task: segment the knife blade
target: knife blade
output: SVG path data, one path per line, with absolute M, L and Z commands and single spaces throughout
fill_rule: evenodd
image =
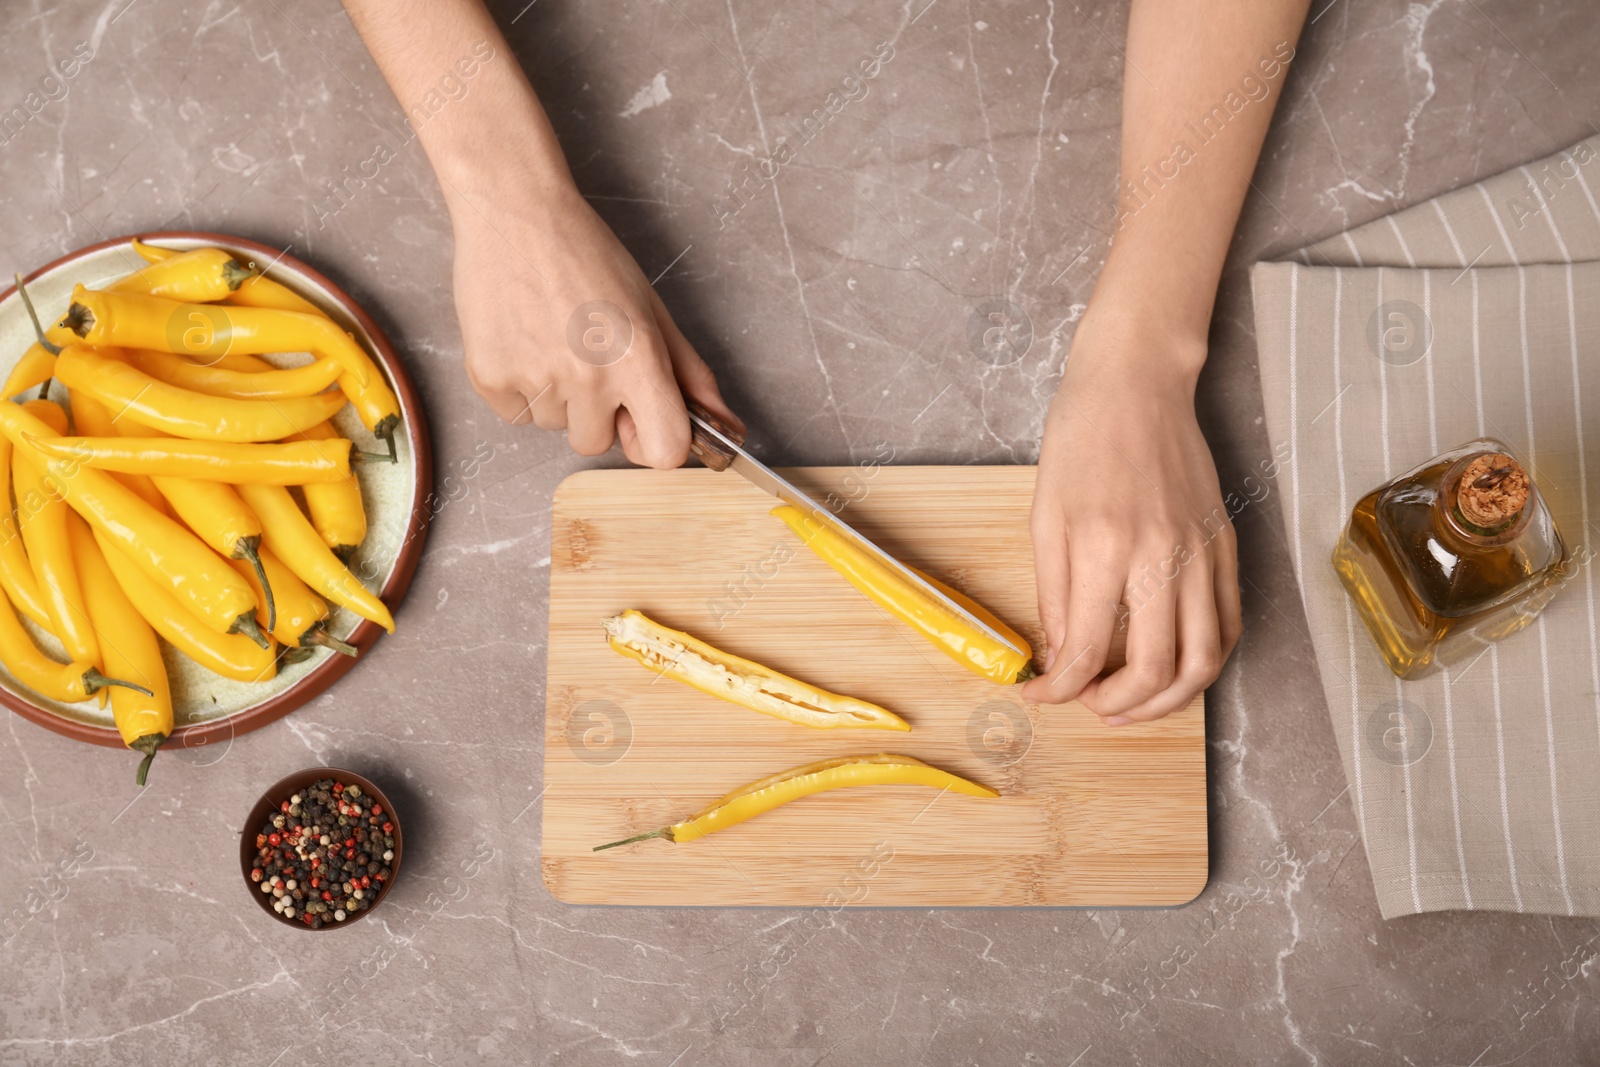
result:
M 708 413 L 691 403 L 689 413 L 694 438 L 693 451 L 713 470 L 733 469 L 756 488 L 829 524 L 849 540 L 862 552 L 970 627 L 1028 656 L 1031 650 L 1006 637 L 850 526 L 741 447 L 741 443 Z

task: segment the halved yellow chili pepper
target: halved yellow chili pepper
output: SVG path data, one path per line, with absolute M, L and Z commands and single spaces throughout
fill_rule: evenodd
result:
M 276 400 L 246 400 L 208 396 L 158 381 L 116 356 L 76 343 L 65 348 L 56 361 L 55 375 L 71 390 L 85 392 L 110 408 L 118 424 L 127 419 L 180 437 L 233 442 L 257 442 L 277 440 L 327 420 L 344 405 L 344 397 L 334 392 Z
M 370 384 L 372 363 L 350 336 L 325 317 L 275 309 L 178 302 L 138 294 L 93 290 L 77 285 L 67 315 L 60 322 L 89 344 L 168 351 L 196 357 L 210 357 L 229 353 L 306 352 L 336 361 L 362 388 Z
M 737 824 L 800 798 L 833 789 L 882 784 L 914 784 L 985 798 L 999 797 L 996 791 L 938 769 L 907 756 L 880 754 L 871 756 L 834 758 L 798 767 L 755 781 L 717 800 L 692 817 L 662 828 L 593 848 L 598 851 L 658 836 L 682 844 Z
M 107 686 L 126 686 L 145 691 L 134 682 L 106 677 L 94 664 L 82 662 L 63 664 L 51 659 L 35 645 L 9 604 L 0 600 L 0 660 L 19 682 L 47 698 L 65 703 L 83 702 Z
M 123 428 L 118 426 L 108 408 L 82 390 L 70 390 L 69 403 L 73 421 L 79 433 L 107 439 L 115 439 L 123 436 Z M 167 508 L 165 499 L 149 477 L 142 474 L 117 472 L 112 475 L 120 482 L 132 490 L 158 511 L 165 512 Z M 32 447 L 49 440 L 34 438 L 27 443 Z M 130 420 L 127 427 L 143 429 Z M 80 462 L 77 457 L 65 457 Z
M 4 513 L 3 527 L 0 531 L 0 583 L 11 603 L 37 625 L 50 632 L 52 624 L 48 606 L 39 590 L 20 530 L 20 523 L 12 508 L 13 444 L 8 436 L 0 439 L 0 506 Z
M 1006 686 L 1027 680 L 1035 676 L 1029 643 L 975 602 L 924 574 L 926 580 L 1008 639 L 1004 644 L 975 629 L 862 552 L 832 525 L 789 504 L 774 508 L 771 514 L 783 520 L 809 548 L 866 596 L 921 634 L 943 652 L 970 670 Z
M 780 719 L 818 729 L 856 728 L 909 731 L 913 728 L 896 714 L 872 703 L 820 689 L 757 663 L 718 649 L 686 633 L 666 627 L 633 608 L 602 621 L 611 649 L 657 672 L 732 703 Z
M 135 475 L 162 475 L 239 484 L 245 482 L 278 485 L 339 482 L 351 478 L 351 457 L 364 456 L 348 439 L 334 438 L 325 444 L 302 441 L 275 443 L 240 443 L 192 440 L 170 437 L 139 437 L 131 436 L 68 436 L 53 440 L 30 439 L 30 446 L 45 454 L 112 472 Z
M 332 552 L 302 512 L 285 487 L 244 484 L 236 487 L 240 494 L 260 519 L 264 530 L 263 543 L 316 592 L 365 618 L 378 623 L 392 634 L 395 627 L 391 613 L 379 598 L 366 589 Z
M 58 484 L 47 475 L 30 449 L 15 449 L 13 457 L 13 482 L 23 542 L 34 574 L 37 588 L 49 611 L 50 631 L 59 637 L 71 661 L 101 664 L 101 650 L 90 618 L 68 536 L 68 521 L 71 514 Z M 66 428 L 66 413 L 51 401 L 32 400 L 23 405 L 23 409 L 59 433 Z
M 344 479 L 303 485 L 302 490 L 312 525 L 336 555 L 347 561 L 364 539 L 368 528 L 360 481 L 352 471 Z M 329 423 L 322 423 L 301 433 L 299 437 L 316 447 L 339 447 L 333 443 L 341 440 Z
M 273 589 L 278 612 L 276 625 L 271 634 L 289 650 L 307 650 L 321 646 L 351 657 L 359 655 L 356 647 L 330 635 L 325 625 L 330 613 L 327 602 L 307 586 L 269 550 L 263 548 L 260 554 L 264 569 Z M 264 603 L 261 587 L 253 571 L 242 561 L 234 561 L 235 569 L 250 583 L 257 593 L 259 602 Z M 265 623 L 265 615 L 258 611 L 258 621 Z
M 310 396 L 321 392 L 336 381 L 341 373 L 340 365 L 330 360 L 320 359 L 297 367 L 277 368 L 255 373 L 226 369 L 169 352 L 131 348 L 126 352 L 129 363 L 151 377 L 168 384 L 210 396 L 239 399 L 271 400 Z
M 247 583 L 190 531 L 140 498 L 108 473 L 76 463 L 34 453 L 62 489 L 67 503 L 112 543 L 127 553 L 145 572 L 171 590 L 205 622 L 220 632 L 240 632 L 266 643 L 254 619 L 255 599 Z M 51 427 L 14 404 L 0 403 L 0 430 L 17 446 L 29 435 L 44 438 L 57 436 Z
M 183 302 L 206 303 L 222 299 L 238 289 L 240 285 L 253 276 L 253 272 L 227 251 L 216 248 L 199 248 L 163 258 L 117 280 L 105 288 L 110 291 L 160 297 Z
M 241 634 L 221 634 L 200 622 L 171 592 L 152 580 L 119 549 L 97 536 L 96 541 L 118 584 L 139 613 L 159 635 L 201 666 L 227 678 L 245 682 L 258 682 L 271 679 L 276 675 L 277 645 L 271 642 L 265 650 Z
M 147 692 L 119 686 L 111 690 L 112 715 L 125 745 L 145 755 L 136 772 L 136 784 L 144 786 L 150 764 L 161 744 L 173 733 L 174 713 L 168 677 L 156 635 L 120 587 L 87 525 L 80 519 L 69 524 L 75 557 L 80 561 L 91 616 L 95 628 L 108 636 L 103 648 L 107 670 L 118 677 L 138 679 L 147 688 Z

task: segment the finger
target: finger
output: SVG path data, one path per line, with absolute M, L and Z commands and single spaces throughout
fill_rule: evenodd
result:
M 1039 615 L 1045 631 L 1046 647 L 1037 654 L 1043 675 L 1025 684 L 1022 693 L 1024 701 L 1039 702 L 1049 693 L 1047 677 L 1054 664 L 1057 653 L 1065 639 L 1070 568 L 1066 533 L 1057 520 L 1036 518 L 1031 523 L 1034 552 Z
M 1119 714 L 1144 703 L 1167 689 L 1174 680 L 1176 672 L 1176 612 L 1178 589 L 1176 574 L 1166 580 L 1157 572 L 1146 571 L 1126 587 L 1125 598 L 1129 611 L 1125 665 L 1108 676 L 1094 682 L 1079 695 L 1079 700 L 1102 717 Z
M 637 427 L 630 412 L 624 406 L 615 410 L 615 423 L 617 439 L 624 454 L 629 461 L 640 466 L 647 466 L 639 446 Z
M 1105 662 L 1122 592 L 1122 576 L 1127 573 L 1126 560 L 1096 558 L 1079 549 L 1073 552 L 1069 564 L 1071 575 L 1068 594 L 1066 635 L 1038 692 L 1042 703 L 1062 704 L 1074 700 L 1099 673 Z
M 666 344 L 675 377 L 683 394 L 699 403 L 724 423 L 735 428 L 742 434 L 748 429 L 743 421 L 729 408 L 721 394 L 714 373 L 678 328 L 658 296 L 652 291 L 652 305 L 657 325 Z
M 575 402 L 567 406 L 568 425 L 567 438 L 569 446 L 575 453 L 585 456 L 597 456 L 609 451 L 615 439 L 616 420 L 615 408 L 592 397 L 580 402 Z
M 523 425 L 533 420 L 528 398 L 519 392 L 494 392 L 481 394 L 492 411 L 502 420 L 512 425 Z
M 1214 545 L 1213 594 L 1218 613 L 1221 641 L 1221 650 L 1224 661 L 1231 654 L 1242 634 L 1242 613 L 1240 584 L 1238 578 L 1237 538 L 1230 523 L 1217 538 Z
M 1171 685 L 1146 701 L 1106 720 L 1111 725 L 1115 719 L 1136 722 L 1146 722 L 1158 719 L 1187 706 L 1195 696 L 1216 679 L 1223 662 L 1220 622 L 1214 592 L 1214 580 L 1209 556 L 1198 557 L 1191 565 L 1193 574 L 1185 574 L 1179 585 L 1177 604 L 1178 657 L 1176 674 Z
M 530 397 L 527 404 L 533 424 L 544 430 L 557 431 L 566 429 L 568 425 L 567 404 L 550 390 Z

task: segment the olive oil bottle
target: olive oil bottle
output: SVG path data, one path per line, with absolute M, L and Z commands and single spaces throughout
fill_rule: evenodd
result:
M 1396 675 L 1409 680 L 1477 655 L 1485 645 L 1527 626 L 1552 598 L 1567 575 L 1568 553 L 1546 504 L 1522 466 L 1499 440 L 1479 439 L 1445 453 L 1361 498 L 1333 552 L 1333 564 L 1385 662 Z

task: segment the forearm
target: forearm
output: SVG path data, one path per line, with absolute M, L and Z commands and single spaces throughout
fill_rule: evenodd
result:
M 1104 314 L 1139 316 L 1138 330 L 1192 342 L 1167 359 L 1170 369 L 1191 378 L 1198 375 L 1217 286 L 1238 217 L 1305 15 L 1309 0 L 1134 0 L 1129 17 L 1116 232 L 1096 293 Z
M 347 12 L 417 133 L 453 212 L 463 208 L 462 197 L 473 203 L 491 198 L 508 168 L 514 168 L 519 188 L 545 194 L 547 203 L 572 190 L 572 180 L 556 136 L 522 69 L 481 0 L 343 0 Z

